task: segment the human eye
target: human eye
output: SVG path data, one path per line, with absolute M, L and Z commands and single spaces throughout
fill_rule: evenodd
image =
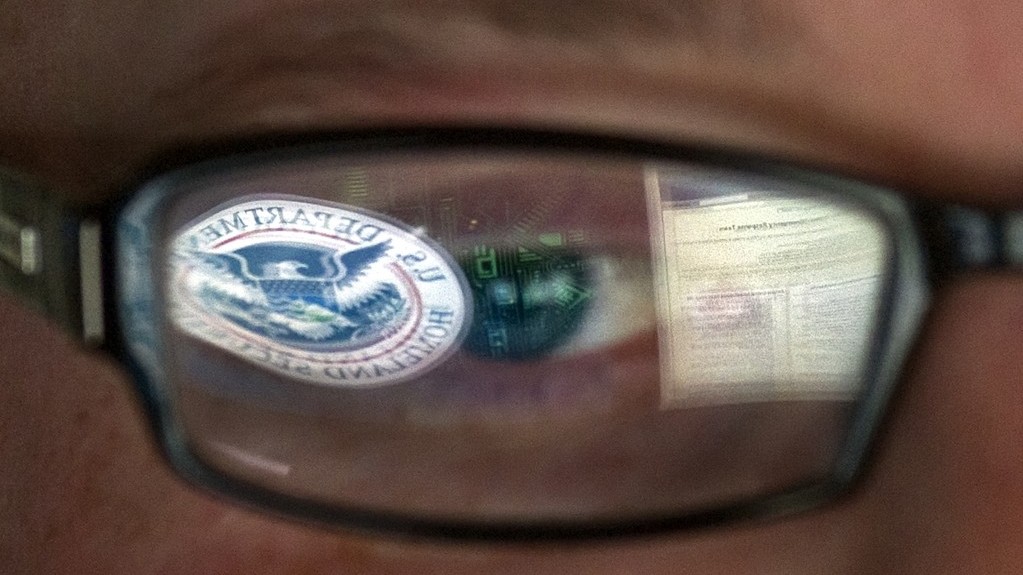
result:
M 566 251 L 547 253 L 533 261 L 508 265 L 506 275 L 479 271 L 479 261 L 517 260 L 522 253 L 517 250 L 498 251 L 484 246 L 465 267 L 474 287 L 476 312 L 473 326 L 464 343 L 465 350 L 483 357 L 497 360 L 526 361 L 550 357 L 581 356 L 624 344 L 651 332 L 657 325 L 650 286 L 652 280 L 649 262 L 644 253 L 614 253 L 582 254 Z
M 455 179 L 428 192 L 433 206 L 441 205 L 453 215 L 447 224 L 437 220 L 424 227 L 435 231 L 463 271 L 472 301 L 472 319 L 455 358 L 434 372 L 439 384 L 425 387 L 412 412 L 423 421 L 472 421 L 529 423 L 541 418 L 571 418 L 616 411 L 624 404 L 649 401 L 656 396 L 656 383 L 645 366 L 655 365 L 655 318 L 649 240 L 642 172 L 623 165 L 581 166 L 564 159 L 516 158 L 489 165 L 486 173 Z M 412 213 L 422 207 L 396 211 Z
M 469 213 L 462 216 L 461 229 L 448 243 L 457 256 L 473 295 L 473 320 L 463 345 L 465 351 L 482 359 L 522 363 L 583 356 L 608 350 L 655 329 L 649 246 L 641 178 L 627 179 L 611 172 L 598 174 L 558 173 L 557 166 L 532 165 L 522 172 L 467 183 L 465 189 L 448 189 L 449 198 L 471 198 Z

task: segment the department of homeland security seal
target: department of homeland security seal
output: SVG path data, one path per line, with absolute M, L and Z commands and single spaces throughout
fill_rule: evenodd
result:
M 248 197 L 219 207 L 189 224 L 173 239 L 167 289 L 171 320 L 176 327 L 191 336 L 272 370 L 309 383 L 348 387 L 381 385 L 406 381 L 433 368 L 461 343 L 472 307 L 466 282 L 459 269 L 441 248 L 415 230 L 379 214 L 341 205 L 316 202 L 301 198 L 277 195 Z

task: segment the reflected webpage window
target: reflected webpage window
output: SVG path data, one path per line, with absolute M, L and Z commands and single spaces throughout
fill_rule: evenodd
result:
M 887 255 L 884 230 L 874 217 L 850 204 L 757 180 L 742 181 L 705 171 L 660 173 L 652 169 L 647 180 L 658 300 L 662 403 L 667 407 L 685 403 L 721 403 L 745 401 L 847 399 L 858 391 L 874 325 Z

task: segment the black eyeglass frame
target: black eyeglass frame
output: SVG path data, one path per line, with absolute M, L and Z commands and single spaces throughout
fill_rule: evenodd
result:
M 107 204 L 74 210 L 22 179 L 0 176 L 0 285 L 5 285 L 91 347 L 105 351 L 124 363 L 132 375 L 164 457 L 179 474 L 196 485 L 266 509 L 347 528 L 417 537 L 507 541 L 581 539 L 654 533 L 785 514 L 818 506 L 847 492 L 862 474 L 874 438 L 924 321 L 934 291 L 956 273 L 973 268 L 1023 267 L 1023 246 L 1017 245 L 1023 212 L 993 214 L 982 209 L 914 200 L 895 190 L 828 173 L 798 163 L 716 148 L 652 142 L 620 137 L 506 128 L 417 128 L 267 136 L 187 147 L 165 155 L 145 169 L 124 194 Z M 168 401 L 128 351 L 118 313 L 117 226 L 125 209 L 142 187 L 267 162 L 332 155 L 443 150 L 471 150 L 568 153 L 657 162 L 683 161 L 791 181 L 852 202 L 874 214 L 892 234 L 892 271 L 880 315 L 879 334 L 870 353 L 868 384 L 859 401 L 850 430 L 831 477 L 809 485 L 720 507 L 622 522 L 548 522 L 513 524 L 465 523 L 352 508 L 331 507 L 282 494 L 225 475 L 201 462 L 190 450 L 168 409 Z

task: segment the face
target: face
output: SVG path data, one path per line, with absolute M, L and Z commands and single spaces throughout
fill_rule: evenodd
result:
M 151 155 L 175 143 L 274 131 L 422 124 L 497 124 L 551 127 L 727 145 L 833 168 L 912 191 L 912 195 L 1005 208 L 1023 206 L 1023 35 L 1023 8 L 1015 2 L 854 2 L 723 0 L 677 2 L 438 2 L 402 3 L 271 0 L 159 3 L 40 0 L 4 3 L 0 32 L 0 160 L 49 184 L 71 201 L 98 202 Z M 592 545 L 502 546 L 434 544 L 335 532 L 271 518 L 186 487 L 159 459 L 124 371 L 102 355 L 86 352 L 6 295 L 0 301 L 4 337 L 0 350 L 0 554 L 16 573 L 621 573 L 675 573 L 681 565 L 704 573 L 1015 573 L 1023 553 L 1023 457 L 1022 373 L 1023 279 L 977 272 L 941 291 L 865 481 L 851 497 L 823 510 L 778 521 Z

